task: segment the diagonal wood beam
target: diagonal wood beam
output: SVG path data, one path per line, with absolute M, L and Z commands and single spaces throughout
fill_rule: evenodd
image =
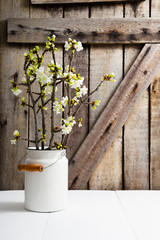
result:
M 151 82 L 156 77 L 156 73 L 160 71 L 160 44 L 146 44 L 142 50 L 126 76 L 118 87 L 115 93 L 97 121 L 93 128 L 82 144 L 77 152 L 69 164 L 69 189 L 82 189 L 87 181 L 88 181 L 91 175 L 100 161 L 105 152 L 108 150 L 119 131 L 120 130 L 131 113 L 135 105 L 146 89 L 147 89 Z
M 89 3 L 94 2 L 92 3 L 97 2 L 95 3 L 100 2 L 110 2 L 114 3 L 117 2 L 115 3 L 120 2 L 118 3 L 127 2 L 135 2 L 146 1 L 144 0 L 97 0 L 99 1 L 95 0 L 31 0 L 31 3 L 34 4 L 57 4 L 72 3 Z
M 18 19 L 8 19 L 8 42 L 21 43 L 42 43 L 46 42 L 47 36 L 51 36 L 55 34 L 57 43 L 64 43 L 68 37 L 78 40 L 88 44 L 93 43 L 121 44 L 140 43 L 155 43 L 160 42 L 160 19 L 96 19 L 92 18 L 72 19 L 59 19 L 55 18 L 45 19 L 24 19 L 20 18 Z

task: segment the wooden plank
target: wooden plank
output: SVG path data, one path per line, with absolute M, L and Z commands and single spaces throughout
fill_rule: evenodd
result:
M 160 42 L 160 19 L 107 19 L 107 21 L 104 19 L 89 19 L 85 18 L 77 19 L 58 19 L 54 18 L 46 19 L 24 19 L 8 19 L 8 42 L 25 43 L 44 43 L 48 35 L 50 36 L 54 34 L 57 36 L 56 41 L 59 43 L 63 43 L 69 37 L 74 38 L 83 42 L 84 43 L 108 43 L 112 44 L 119 43 L 137 43 Z
M 148 90 L 146 90 L 144 94 L 138 103 L 136 107 L 127 121 L 124 128 L 124 187 L 126 190 L 131 189 L 137 190 L 142 189 L 149 189 L 149 147 L 148 114 Z M 140 18 L 149 17 L 149 0 L 139 4 L 135 3 L 127 4 L 125 6 L 125 18 Z M 142 47 L 141 45 L 129 45 L 125 47 L 125 58 L 124 56 L 125 61 L 124 66 L 125 74 L 129 69 L 132 64 L 138 55 Z
M 94 3 L 101 2 L 110 2 L 114 3 L 119 2 L 119 3 L 123 2 L 138 1 L 136 2 L 144 1 L 146 0 L 97 0 L 99 1 L 95 0 L 31 0 L 31 3 L 34 4 L 62 4 L 66 3 L 64 4 L 69 3 L 90 3 L 94 2 L 92 3 L 96 2 Z
M 0 119 L 0 147 L 0 190 L 15 189 L 23 189 L 24 184 L 23 173 L 20 173 L 17 169 L 18 162 L 23 159 L 26 154 L 26 148 L 27 144 L 23 142 L 19 142 L 17 146 L 10 145 L 10 139 L 13 139 L 13 132 L 17 129 L 25 137 L 27 134 L 27 111 L 20 108 L 20 103 L 16 97 L 11 93 L 11 85 L 10 80 L 16 80 L 21 81 L 23 74 L 23 64 L 24 54 L 26 51 L 27 47 L 24 45 L 19 46 L 11 44 L 7 44 L 6 39 L 6 21 L 8 17 L 29 17 L 29 1 L 15 0 L 12 1 L 8 0 L 2 0 L 0 3 L 0 33 L 1 37 L 0 48 L 0 112 L 1 110 Z M 22 94 L 26 97 L 26 93 Z
M 88 133 L 88 107 L 86 104 L 84 107 L 80 109 L 79 114 L 78 116 L 82 118 L 82 119 L 83 126 L 82 127 L 74 126 L 74 127 L 69 137 L 69 139 L 66 152 L 67 152 L 67 157 L 69 161 L 70 161 L 75 154 L 78 149 Z M 84 77 L 84 83 L 87 88 L 88 86 L 88 47 L 86 46 L 82 46 L 84 47 L 83 51 L 78 52 L 80 53 L 75 53 L 75 58 L 73 62 L 73 66 L 74 66 L 77 73 L 81 73 L 79 74 Z M 81 18 L 87 18 L 89 12 L 87 4 L 86 6 L 79 5 L 77 6 L 66 6 L 64 10 L 64 18 L 72 20 L 74 18 L 80 19 Z M 68 65 L 67 60 L 68 62 L 68 52 L 65 52 L 65 65 Z
M 150 166 L 150 177 L 151 183 L 150 181 L 150 186 L 152 190 L 159 190 L 160 188 L 160 139 L 160 107 L 159 109 L 160 103 L 160 74 L 157 74 L 157 77 L 156 77 L 154 82 L 151 84 L 150 95 L 151 100 L 150 123 L 151 130 L 150 135 L 151 136 L 150 143 L 151 143 L 150 150 L 150 161 L 151 159 Z M 160 1 L 158 0 L 152 0 L 151 11 L 151 17 L 160 18 Z
M 73 158 L 69 165 L 69 170 L 70 174 L 69 179 L 69 185 L 70 189 L 77 189 L 82 188 L 91 175 L 98 163 L 98 161 L 109 148 L 111 145 L 120 128 L 122 127 L 130 114 L 132 112 L 133 108 L 146 89 L 154 78 L 160 67 L 160 44 L 146 44 L 124 79 L 117 89 L 115 93 L 107 106 L 97 121 L 89 134 L 86 138 L 76 154 Z
M 110 72 L 114 72 L 116 76 L 116 83 L 107 83 L 94 94 L 91 98 L 91 100 L 97 99 L 101 101 L 96 110 L 90 109 L 89 120 L 91 130 L 94 124 L 105 107 L 122 79 L 122 69 L 123 51 L 121 45 L 106 45 L 98 46 L 92 45 L 90 51 L 90 91 L 95 89 L 102 75 Z M 89 189 L 98 189 L 102 190 L 106 189 L 109 190 L 118 189 L 122 189 L 122 133 L 120 129 L 118 136 L 114 141 L 109 150 L 105 153 L 98 166 L 93 173 L 89 181 Z M 110 6 L 96 4 L 96 6 L 92 6 L 91 11 L 91 18 L 106 18 L 115 17 L 123 18 L 123 5 L 108 5 Z

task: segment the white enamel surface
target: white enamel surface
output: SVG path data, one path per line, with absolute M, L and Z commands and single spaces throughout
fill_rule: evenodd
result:
M 64 151 L 60 151 L 56 150 L 52 151 L 38 151 L 30 150 L 28 159 L 26 160 L 26 164 L 39 164 L 47 168 L 42 172 L 31 172 L 25 171 L 25 208 L 32 211 L 46 212 L 59 211 L 66 208 L 67 204 L 68 184 L 68 161 L 64 154 Z M 52 164 L 52 166 L 48 166 Z

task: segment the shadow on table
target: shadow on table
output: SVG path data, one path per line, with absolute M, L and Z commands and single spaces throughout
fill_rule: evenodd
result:
M 26 212 L 26 210 L 24 208 L 24 203 L 20 202 L 1 202 L 0 205 L 0 213 L 4 212 L 8 213 L 6 212 Z

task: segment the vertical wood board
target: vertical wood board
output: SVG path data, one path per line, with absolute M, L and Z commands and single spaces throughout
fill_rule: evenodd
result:
M 127 121 L 124 128 L 124 185 L 125 189 L 149 189 L 149 151 L 148 147 L 149 142 L 148 121 L 148 92 L 147 89 L 140 101 L 135 108 L 133 112 Z M 125 18 L 145 18 L 149 17 L 149 0 L 142 3 L 133 3 L 125 5 Z M 128 70 L 135 59 L 138 55 L 142 46 L 130 45 L 125 47 L 125 60 L 124 67 L 125 75 Z
M 160 188 L 160 74 L 157 74 L 157 76 L 155 80 L 151 85 L 150 91 L 150 95 L 151 103 L 150 101 L 151 111 L 150 110 L 151 117 L 150 121 L 151 119 L 150 125 L 151 129 L 150 150 L 151 163 L 150 164 L 150 171 L 151 189 L 154 190 L 159 190 Z M 152 0 L 151 4 L 151 17 L 158 18 L 160 18 L 160 1 L 158 0 Z
M 0 59 L 0 107 L 1 111 L 0 118 L 0 136 L 0 146 L 1 144 L 0 153 L 0 190 L 15 189 L 23 189 L 24 184 L 23 173 L 18 172 L 17 167 L 19 161 L 25 157 L 26 153 L 26 148 L 27 144 L 24 142 L 20 142 L 16 145 L 11 145 L 10 140 L 14 138 L 12 134 L 15 130 L 19 130 L 20 134 L 27 135 L 27 111 L 20 108 L 20 103 L 17 98 L 11 92 L 11 85 L 10 80 L 14 80 L 14 75 L 16 80 L 21 81 L 23 74 L 23 64 L 24 54 L 27 48 L 23 44 L 19 46 L 12 44 L 7 44 L 6 33 L 6 21 L 8 17 L 20 17 L 27 18 L 29 15 L 29 1 L 17 0 L 9 1 L 11 0 L 2 0 L 0 3 L 0 11 L 1 17 L 0 30 L 1 34 Z M 27 98 L 26 94 L 23 95 Z
M 95 111 L 90 106 L 90 113 L 89 117 L 90 129 L 91 129 L 98 118 L 100 114 L 107 104 L 109 100 L 112 96 L 120 82 L 122 78 L 122 46 L 112 45 L 114 46 L 104 45 L 106 46 L 91 46 L 90 57 L 90 92 L 94 89 L 100 81 L 101 78 L 104 74 L 114 72 L 116 79 L 116 83 L 107 82 L 92 96 L 90 100 L 101 100 L 100 104 Z M 113 143 L 108 152 L 104 154 L 98 166 L 92 175 L 90 179 L 89 184 L 90 189 L 106 189 L 110 190 L 117 189 L 122 189 L 122 167 L 121 163 L 122 147 L 121 131 L 120 131 L 117 139 Z M 120 5 L 116 6 L 111 5 L 109 6 L 104 5 L 98 6 L 93 6 L 91 9 L 91 18 L 110 18 L 116 17 L 121 18 L 123 15 L 123 7 L 121 3 Z
M 78 125 L 75 125 L 69 137 L 69 140 L 67 146 L 67 157 L 70 161 L 84 140 L 87 135 L 88 131 L 88 106 L 84 105 L 80 110 L 78 114 L 78 118 L 82 118 L 82 127 L 78 127 Z M 75 67 L 76 73 L 80 73 L 80 75 L 84 77 L 84 84 L 88 89 L 88 46 L 82 46 L 85 48 L 81 51 L 75 53 L 75 58 L 73 62 L 73 66 Z M 88 18 L 89 10 L 88 11 L 88 6 L 77 5 L 76 7 L 74 6 L 65 7 L 64 10 L 64 17 L 67 18 Z M 86 184 L 83 189 L 87 189 L 87 184 Z M 64 60 L 66 60 L 66 56 L 64 56 Z M 65 64 L 67 64 L 66 61 Z

